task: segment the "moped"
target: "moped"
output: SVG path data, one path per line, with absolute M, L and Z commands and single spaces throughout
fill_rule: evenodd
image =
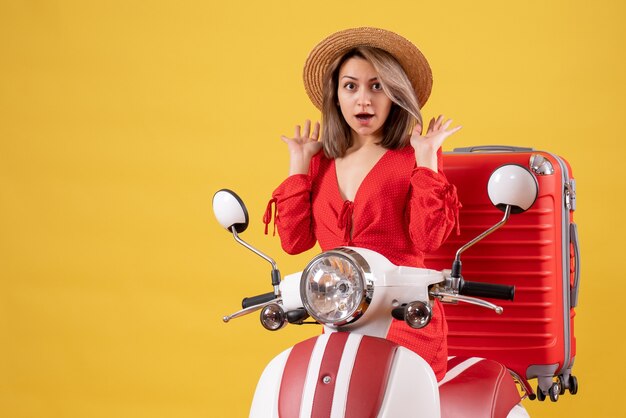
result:
M 417 354 L 385 339 L 393 318 L 405 321 L 410 327 L 418 329 L 429 325 L 434 298 L 446 303 L 467 303 L 493 310 L 495 314 L 501 314 L 504 308 L 481 298 L 514 300 L 514 286 L 466 281 L 462 275 L 461 254 L 506 223 L 512 213 L 520 213 L 530 208 L 538 195 L 538 184 L 532 173 L 520 165 L 504 165 L 493 172 L 487 185 L 490 201 L 505 214 L 502 220 L 458 249 L 451 269 L 442 271 L 394 265 L 379 253 L 363 248 L 343 247 L 324 252 L 313 258 L 301 272 L 288 275 L 282 279 L 275 261 L 238 237 L 248 226 L 248 213 L 241 199 L 232 191 L 223 188 L 213 196 L 213 209 L 218 222 L 231 233 L 236 241 L 271 263 L 272 292 L 243 299 L 241 310 L 223 318 L 225 322 L 260 310 L 260 323 L 268 330 L 276 331 L 290 324 L 316 323 L 323 325 L 323 334 L 298 343 L 278 355 L 267 365 L 258 382 L 252 403 L 250 417 L 470 417 L 529 417 L 520 403 L 524 396 L 518 388 L 519 379 L 500 363 L 482 358 L 449 358 L 447 375 L 439 383 L 428 363 Z

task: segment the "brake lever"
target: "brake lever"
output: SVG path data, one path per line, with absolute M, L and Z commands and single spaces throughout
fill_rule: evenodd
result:
M 461 295 L 436 290 L 432 290 L 428 293 L 433 297 L 440 298 L 442 302 L 452 303 L 459 302 L 463 302 L 474 305 L 494 310 L 498 314 L 503 314 L 503 308 L 490 302 L 480 299 L 473 297 Z
M 270 304 L 277 303 L 282 303 L 282 298 L 278 297 L 270 301 L 263 303 L 251 306 L 247 308 L 238 311 L 230 315 L 225 316 L 222 318 L 225 323 L 229 322 L 231 319 L 235 319 L 239 317 L 244 316 L 251 313 L 259 310 Z

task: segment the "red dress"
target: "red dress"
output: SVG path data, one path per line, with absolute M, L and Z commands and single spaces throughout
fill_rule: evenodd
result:
M 323 252 L 343 245 L 367 248 L 380 253 L 397 265 L 424 267 L 424 254 L 434 250 L 440 246 L 457 224 L 459 204 L 455 187 L 449 183 L 441 170 L 441 158 L 438 152 L 439 169 L 437 173 L 427 168 L 416 167 L 414 148 L 409 145 L 399 150 L 387 150 L 363 180 L 353 201 L 344 200 L 339 192 L 334 159 L 327 159 L 321 151 L 312 158 L 308 175 L 290 175 L 274 192 L 264 218 L 267 227 L 271 221 L 271 204 L 276 203 L 275 220 L 283 249 L 290 254 L 297 254 L 312 248 L 318 241 Z M 436 300 L 431 323 L 421 331 L 410 328 L 405 322 L 394 320 L 387 335 L 388 339 L 416 352 L 431 364 L 439 381 L 445 375 L 447 360 L 447 326 L 441 304 Z

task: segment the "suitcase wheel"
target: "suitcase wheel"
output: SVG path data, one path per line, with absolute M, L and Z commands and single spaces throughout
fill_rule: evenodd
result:
M 569 381 L 569 390 L 570 394 L 575 395 L 578 391 L 578 383 L 577 378 L 573 375 L 571 375 Z
M 565 394 L 566 390 L 569 390 L 570 394 L 575 395 L 578 391 L 578 382 L 576 376 L 572 375 L 568 376 L 567 383 L 565 379 L 562 375 L 558 375 L 558 383 L 560 387 L 560 395 Z
M 537 400 L 542 402 L 546 399 L 546 395 L 550 396 L 549 397 L 552 402 L 556 402 L 559 398 L 561 387 L 558 382 L 554 382 L 547 391 L 547 394 L 543 391 L 539 385 L 537 387 Z
M 546 396 L 545 394 L 539 386 L 538 384 L 536 393 L 537 399 L 537 400 L 542 402 L 545 400 Z
M 550 399 L 552 402 L 556 402 L 558 400 L 560 392 L 560 386 L 558 382 L 554 382 L 556 383 L 553 383 L 549 390 L 549 395 Z
M 561 375 L 558 376 L 558 381 L 560 388 L 560 395 L 561 395 L 565 394 L 568 385 L 565 384 L 565 381 L 563 376 Z

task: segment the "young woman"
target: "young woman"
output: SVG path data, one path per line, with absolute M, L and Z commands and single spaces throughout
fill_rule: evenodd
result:
M 335 33 L 322 41 L 310 54 L 305 65 L 304 82 L 309 97 L 322 112 L 322 132 L 318 123 L 312 127 L 310 121 L 296 127 L 294 137 L 282 137 L 290 153 L 289 176 L 274 192 L 264 219 L 267 227 L 271 221 L 271 206 L 277 204 L 274 219 L 284 251 L 295 254 L 311 249 L 317 241 L 323 251 L 342 246 L 364 247 L 379 252 L 396 265 L 424 267 L 424 255 L 440 246 L 457 224 L 459 203 L 454 186 L 450 185 L 442 171 L 440 152 L 443 141 L 461 127 L 450 128 L 451 121 L 443 118 L 432 119 L 424 131 L 420 109 L 428 98 L 432 84 L 430 68 L 422 54 L 412 43 L 395 33 L 375 28 L 355 28 Z M 401 321 L 394 321 L 386 338 L 417 352 L 431 364 L 439 381 L 445 375 L 447 359 L 447 327 L 440 302 L 436 300 L 430 325 L 421 330 L 414 330 Z

